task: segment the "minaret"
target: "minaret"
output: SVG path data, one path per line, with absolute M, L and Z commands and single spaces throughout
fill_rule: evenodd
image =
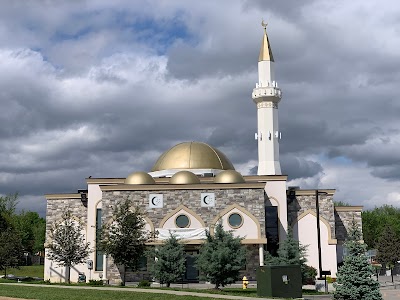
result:
M 267 24 L 263 22 L 264 32 L 258 63 L 258 72 L 259 80 L 256 86 L 253 90 L 252 97 L 257 106 L 257 112 L 258 130 L 255 137 L 258 141 L 258 156 L 259 160 L 258 167 L 258 175 L 281 175 L 281 170 L 279 158 L 279 141 L 281 137 L 278 124 L 278 103 L 280 102 L 282 94 L 275 79 L 274 68 L 274 60 L 270 46 L 266 29 Z

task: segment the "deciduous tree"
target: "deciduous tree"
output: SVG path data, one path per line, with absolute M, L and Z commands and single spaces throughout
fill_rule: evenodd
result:
M 127 267 L 135 271 L 138 269 L 140 263 L 140 259 L 143 255 L 145 250 L 145 244 L 151 237 L 150 233 L 145 230 L 145 223 L 143 213 L 138 208 L 132 207 L 132 202 L 128 199 L 116 205 L 113 217 L 113 222 L 104 225 L 102 229 L 101 238 L 101 248 L 106 254 L 111 255 L 115 263 L 123 266 L 122 284 L 125 284 L 125 271 Z
M 246 249 L 241 243 L 242 238 L 236 237 L 233 236 L 232 232 L 224 231 L 222 224 L 220 222 L 215 228 L 215 234 L 211 235 L 208 231 L 206 241 L 202 246 L 196 262 L 200 272 L 200 279 L 209 281 L 215 285 L 215 289 L 217 289 L 221 286 L 223 287 L 228 284 L 233 283 L 237 280 L 241 269 L 245 266 L 246 260 Z
M 14 228 L 9 227 L 3 231 L 0 231 L 0 270 L 4 270 L 5 277 L 7 274 L 7 268 L 18 267 L 20 259 L 23 257 L 23 251 L 22 246 L 21 239 L 18 232 Z
M 388 205 L 383 206 L 374 208 L 375 209 L 362 212 L 363 236 L 364 240 L 368 247 L 368 249 L 376 249 L 378 245 L 378 241 L 382 234 L 384 230 L 387 226 L 391 226 L 396 234 L 396 235 L 400 237 L 400 208 L 396 208 Z
M 58 265 L 67 267 L 67 282 L 70 283 L 70 270 L 72 266 L 85 262 L 91 252 L 89 243 L 85 239 L 84 235 L 82 233 L 83 227 L 71 218 L 71 213 L 68 209 L 62 216 L 62 221 L 58 224 L 53 225 L 50 234 L 50 238 L 48 248 L 49 249 L 48 258 L 55 261 Z
M 386 226 L 378 242 L 377 247 L 377 253 L 376 260 L 381 264 L 385 264 L 386 268 L 390 268 L 392 270 L 396 262 L 400 260 L 400 239 L 394 230 L 392 226 L 388 225 L 390 226 Z M 393 271 L 392 273 L 392 283 L 393 281 Z
M 16 206 L 18 202 L 18 195 L 16 192 L 15 194 L 11 194 L 4 196 L 0 196 L 0 230 L 4 230 L 8 228 L 13 225 L 13 219 L 12 219 L 15 213 Z

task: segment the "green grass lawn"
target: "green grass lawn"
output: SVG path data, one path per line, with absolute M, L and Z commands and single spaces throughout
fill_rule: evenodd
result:
M 113 300 L 118 299 L 130 299 L 147 300 L 160 299 L 160 294 L 141 293 L 135 292 L 113 291 L 103 290 L 105 291 L 80 289 L 78 284 L 75 289 L 67 289 L 47 287 L 34 287 L 7 285 L 0 284 L 0 296 L 4 296 L 43 300 L 52 299 L 94 299 L 92 300 L 100 299 L 104 300 L 111 299 Z M 225 295 L 230 295 L 246 297 L 257 297 L 257 290 L 254 288 L 243 290 L 239 288 L 225 288 L 220 291 L 212 289 L 169 288 L 160 288 L 163 290 L 173 290 L 191 292 Z M 167 300 L 178 299 L 191 299 L 195 300 L 208 299 L 217 299 L 191 296 L 181 296 L 162 294 L 162 298 Z M 313 294 L 325 294 L 314 291 L 303 290 L 303 293 L 308 295 Z M 135 289 L 135 287 L 124 287 L 127 289 Z M 0 282 L 10 282 L 12 281 L 0 280 Z
M 157 300 L 161 298 L 167 300 L 208 300 L 212 299 L 217 300 L 217 298 L 209 298 L 190 296 L 181 296 L 165 294 L 157 294 L 143 293 L 119 291 L 97 290 L 86 290 L 77 288 L 75 289 L 69 289 L 46 287 L 36 287 L 34 286 L 30 287 L 24 286 L 6 285 L 0 284 L 0 295 L 2 296 L 23 298 L 27 299 L 48 300 L 68 300 L 72 299 L 87 300 L 116 300 L 114 299 L 123 300 Z
M 13 268 L 7 269 L 7 274 L 12 274 L 16 276 L 21 276 L 36 277 L 43 278 L 44 274 L 44 265 L 34 265 L 30 266 L 21 266 L 20 269 L 17 269 Z M 0 275 L 4 275 L 4 271 L 5 270 L 1 271 Z

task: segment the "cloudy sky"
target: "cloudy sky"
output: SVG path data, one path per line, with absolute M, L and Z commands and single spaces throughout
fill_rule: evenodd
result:
M 185 0 L 145 1 L 100 0 L 92 1 L 23 1 L 3 0 L 0 11 L 0 194 L 19 192 L 21 208 L 45 212 L 44 194 L 74 192 L 79 188 L 85 188 L 85 177 L 124 177 L 136 170 L 148 171 L 161 153 L 178 142 L 194 140 L 206 142 L 222 150 L 243 174 L 252 174 L 257 163 L 256 122 L 256 108 L 250 96 L 257 80 L 257 60 L 263 32 L 260 24 L 262 19 L 268 21 L 268 31 L 275 60 L 276 76 L 284 95 L 279 108 L 280 128 L 283 133 L 280 149 L 283 172 L 289 175 L 289 185 L 298 185 L 304 188 L 337 188 L 335 199 L 368 208 L 385 204 L 400 206 L 400 102 L 398 98 L 400 77 L 400 4 L 396 1 L 322 1 L 265 1 L 189 1 Z

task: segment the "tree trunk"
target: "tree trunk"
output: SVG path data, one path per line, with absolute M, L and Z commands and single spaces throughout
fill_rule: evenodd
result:
M 394 282 L 393 273 L 393 268 L 391 268 L 391 274 L 392 284 Z
M 167 288 L 171 287 L 170 286 L 170 282 L 167 282 L 166 285 Z
M 67 283 L 70 284 L 71 283 L 70 280 L 70 275 L 71 267 L 69 264 L 67 267 Z
M 5 277 L 3 278 L 7 279 L 7 267 L 4 268 L 4 273 Z
M 122 286 L 125 286 L 126 280 L 126 269 L 124 264 L 123 269 L 123 273 Z

